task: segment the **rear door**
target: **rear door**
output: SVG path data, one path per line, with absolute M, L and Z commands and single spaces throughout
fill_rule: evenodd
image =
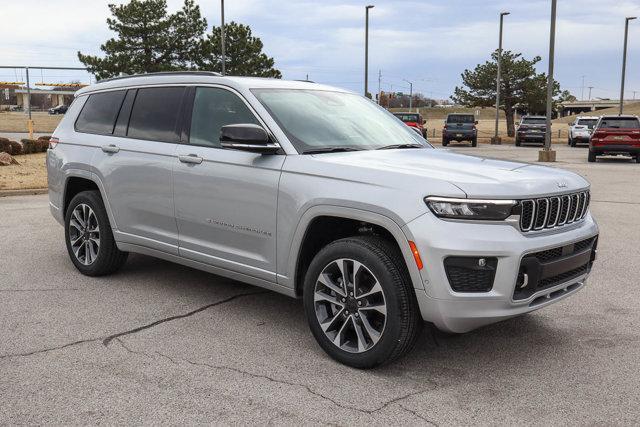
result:
M 112 136 L 103 142 L 101 150 L 94 159 L 95 170 L 104 184 L 116 222 L 117 228 L 114 233 L 118 241 L 144 246 L 174 254 L 178 253 L 178 238 L 174 212 L 172 177 L 173 158 L 179 139 L 181 124 L 179 120 L 185 87 L 151 87 L 127 90 Z
M 188 144 L 180 145 L 174 159 L 174 184 L 176 217 L 180 238 L 180 256 L 272 282 L 276 282 L 276 224 L 279 181 L 285 155 L 267 155 L 222 148 L 219 139 L 221 127 L 230 124 L 250 123 L 264 126 L 246 101 L 236 92 L 224 87 L 192 87 L 193 97 L 191 119 L 188 128 Z

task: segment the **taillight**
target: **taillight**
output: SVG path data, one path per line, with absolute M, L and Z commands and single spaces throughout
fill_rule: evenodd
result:
M 55 149 L 59 142 L 60 142 L 58 138 L 52 137 L 49 140 L 49 149 Z

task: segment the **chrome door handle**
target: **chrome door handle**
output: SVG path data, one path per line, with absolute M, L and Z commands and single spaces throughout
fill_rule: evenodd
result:
M 105 145 L 101 147 L 102 151 L 106 153 L 115 153 L 119 152 L 120 148 L 118 146 L 111 144 L 109 145 Z
M 201 164 L 203 160 L 203 158 L 198 156 L 194 154 L 191 154 L 187 155 L 179 155 L 178 158 L 182 163 L 195 164 Z

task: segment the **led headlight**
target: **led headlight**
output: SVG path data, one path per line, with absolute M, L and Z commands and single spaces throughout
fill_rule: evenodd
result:
M 513 200 L 488 200 L 466 199 L 439 197 L 425 197 L 425 202 L 432 212 L 437 216 L 443 218 L 458 219 L 481 220 L 504 220 L 512 214 L 512 211 L 517 202 Z

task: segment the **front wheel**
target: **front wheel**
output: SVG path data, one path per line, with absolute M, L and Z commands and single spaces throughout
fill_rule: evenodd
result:
M 102 199 L 98 191 L 84 191 L 77 194 L 71 201 L 65 215 L 65 236 L 68 253 L 75 267 L 83 274 L 89 276 L 99 276 L 113 273 L 123 265 L 127 258 L 128 253 L 121 251 L 117 248 Z
M 422 322 L 411 282 L 402 257 L 395 248 L 382 239 L 374 236 L 343 238 L 327 245 L 314 258 L 305 276 L 304 291 L 304 301 L 305 313 L 311 330 L 318 343 L 329 356 L 346 365 L 361 369 L 372 368 L 392 361 L 407 353 L 414 345 L 422 326 Z

